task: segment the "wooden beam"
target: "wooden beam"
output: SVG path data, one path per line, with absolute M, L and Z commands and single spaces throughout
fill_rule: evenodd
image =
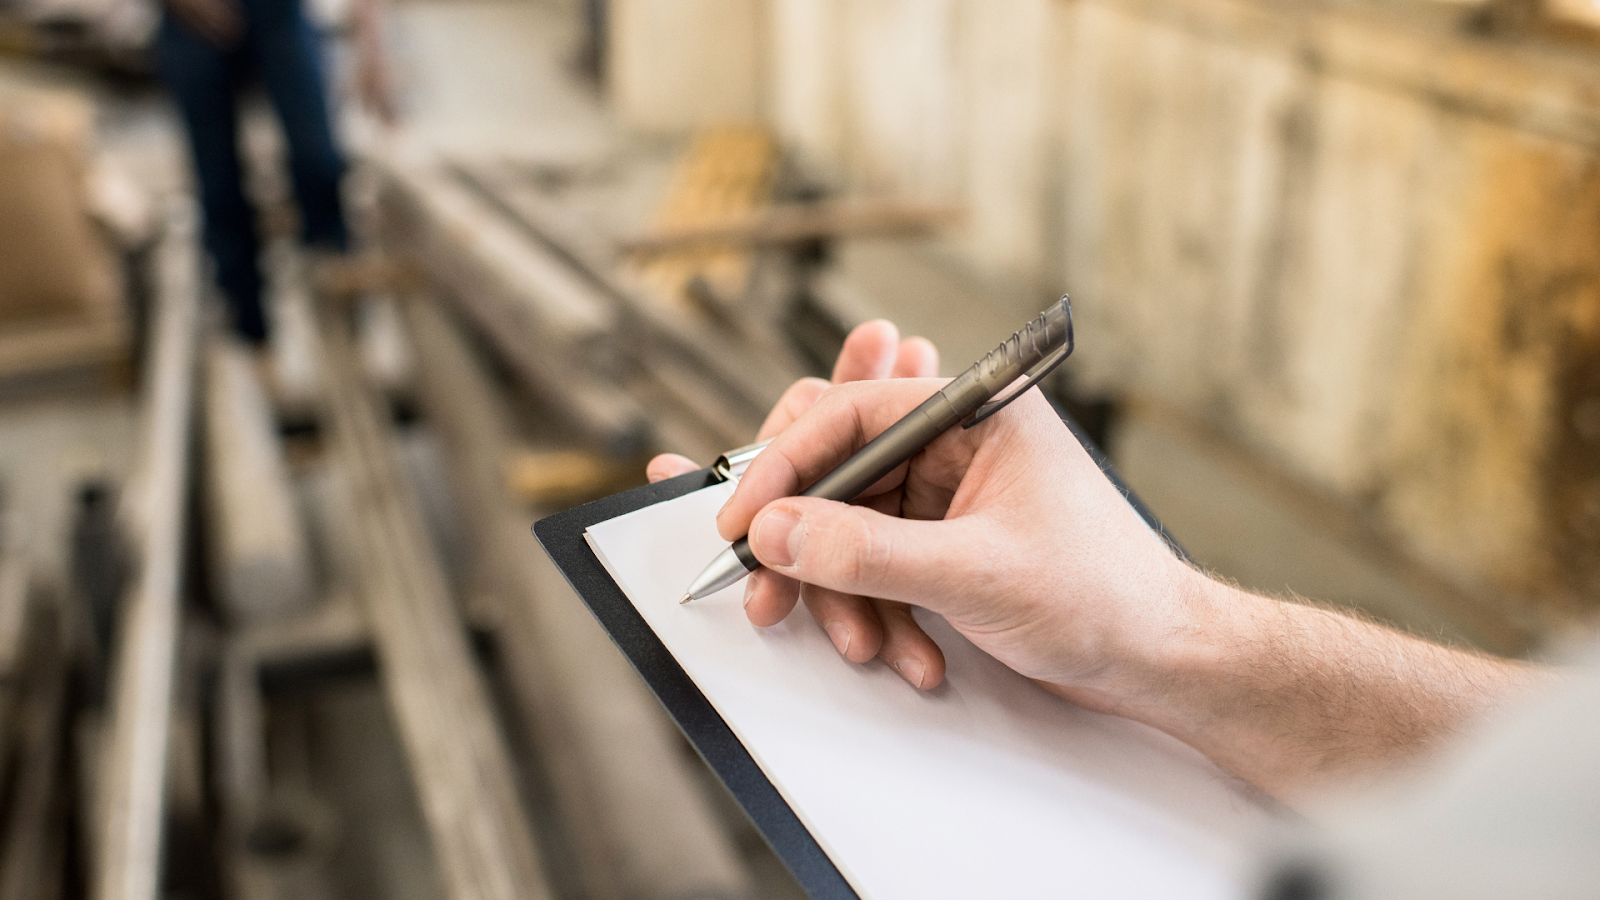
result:
M 648 418 L 627 396 L 606 389 L 596 375 L 615 354 L 622 327 L 612 303 L 561 259 L 531 242 L 449 177 L 437 171 L 390 167 L 383 198 L 385 236 L 416 260 L 493 346 L 522 384 L 574 426 L 599 450 L 624 459 L 638 454 L 648 447 Z
M 649 373 L 657 359 L 671 355 L 691 367 L 717 388 L 718 404 L 730 414 L 746 417 L 757 425 L 792 382 L 808 372 L 787 348 L 761 328 L 746 328 L 743 332 L 720 328 L 704 318 L 661 307 L 642 298 L 618 269 L 604 239 L 573 224 L 565 211 L 542 196 L 534 186 L 516 178 L 501 166 L 457 166 L 458 174 L 483 199 L 516 222 L 532 242 L 551 249 L 620 307 L 632 342 L 625 349 L 628 363 Z
M 217 595 L 231 625 L 240 626 L 286 617 L 310 607 L 315 598 L 316 587 L 310 550 L 270 407 L 245 347 L 220 335 L 209 342 L 205 355 L 205 415 L 207 534 Z
M 510 419 L 493 385 L 452 322 L 426 300 L 412 298 L 405 308 L 420 362 L 419 392 L 428 421 L 441 434 L 450 457 L 455 493 L 471 526 L 476 572 L 501 603 L 503 655 L 515 695 L 531 722 L 530 734 L 550 772 L 559 814 L 574 852 L 586 895 L 594 900 L 746 896 L 750 880 L 681 752 L 680 739 L 630 667 L 533 541 L 528 527 L 532 516 L 509 500 L 501 469 L 512 444 L 505 424 Z
M 505 463 L 505 485 L 510 494 L 526 505 L 561 508 L 636 485 L 641 469 L 641 461 L 617 462 L 590 453 L 573 450 L 538 450 L 523 449 L 509 451 Z
M 144 429 L 128 524 L 141 562 L 122 613 L 110 699 L 110 727 L 102 770 L 100 830 L 91 894 L 98 900 L 155 900 L 159 890 L 167 757 L 180 617 L 197 341 L 200 299 L 198 256 L 191 216 L 173 215 L 156 256 L 156 295 L 143 403 Z
M 362 378 L 348 323 L 330 304 L 319 304 L 320 357 L 326 378 L 325 404 L 333 448 L 346 472 L 355 528 L 351 543 L 359 561 L 360 591 L 372 630 L 387 698 L 406 752 L 447 895 L 453 900 L 508 900 L 551 896 L 544 865 L 525 811 L 514 770 L 434 546 L 426 531 L 415 491 L 402 470 L 385 408 Z
M 759 247 L 791 245 L 820 239 L 867 236 L 901 236 L 922 235 L 961 223 L 963 210 L 950 206 L 914 204 L 902 201 L 840 201 L 814 204 L 773 206 L 709 223 L 660 228 L 647 233 L 622 238 L 616 243 L 623 253 L 639 257 L 708 246 Z

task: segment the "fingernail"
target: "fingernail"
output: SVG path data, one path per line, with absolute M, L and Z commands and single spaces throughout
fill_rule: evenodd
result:
M 844 622 L 833 622 L 827 626 L 826 630 L 837 650 L 842 655 L 846 655 L 852 639 L 852 630 Z
M 755 592 L 758 581 L 757 572 L 746 578 L 746 587 L 744 592 L 743 605 L 747 607 L 755 595 Z
M 793 566 L 797 560 L 804 542 L 805 528 L 800 518 L 784 509 L 777 509 L 763 516 L 759 522 L 753 538 L 757 555 L 770 563 L 781 566 Z
M 922 688 L 926 672 L 924 664 L 912 658 L 903 658 L 893 664 L 898 673 L 907 681 L 918 689 Z

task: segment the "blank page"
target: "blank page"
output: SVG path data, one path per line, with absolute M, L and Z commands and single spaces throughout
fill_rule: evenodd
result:
M 857 892 L 869 900 L 996 897 L 1215 898 L 1243 896 L 1254 839 L 1272 820 L 1251 794 L 1197 752 L 1159 731 L 1124 719 L 1087 712 L 1050 695 L 976 648 L 938 617 L 919 610 L 916 616 L 947 656 L 946 682 L 933 692 L 916 692 L 879 661 L 860 666 L 843 660 L 803 606 L 774 628 L 756 628 L 742 614 L 743 583 L 685 606 L 677 602 L 697 572 L 726 545 L 715 532 L 714 516 L 733 488 L 722 484 L 591 526 L 585 535 L 601 562 Z

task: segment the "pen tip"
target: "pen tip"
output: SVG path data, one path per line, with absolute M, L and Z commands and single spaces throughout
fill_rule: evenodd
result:
M 689 603 L 692 599 L 692 595 L 686 593 L 680 601 L 680 605 Z

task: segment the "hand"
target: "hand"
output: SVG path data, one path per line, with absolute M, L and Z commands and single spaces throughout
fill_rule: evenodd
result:
M 802 597 L 819 622 L 832 620 L 830 610 L 842 606 L 864 611 L 855 627 L 847 632 L 829 631 L 838 650 L 851 661 L 864 663 L 880 655 L 892 662 L 906 656 L 909 648 L 938 652 L 912 619 L 904 604 L 845 595 L 816 585 L 804 585 L 769 571 L 761 576 L 793 606 L 796 597 Z M 832 384 L 906 377 L 925 378 L 938 374 L 938 352 L 932 343 L 918 336 L 901 340 L 894 324 L 878 319 L 858 326 L 847 337 L 832 374 Z M 758 432 L 757 441 L 779 435 L 815 404 L 832 385 L 820 379 L 810 378 L 798 381 L 783 395 Z M 682 456 L 667 454 L 654 458 L 646 470 L 651 482 L 697 470 L 698 466 Z M 784 615 L 758 617 L 752 613 L 752 621 L 763 626 L 777 623 Z
M 728 541 L 746 534 L 765 567 L 747 578 L 746 614 L 757 626 L 776 624 L 802 599 L 844 656 L 857 663 L 880 657 L 918 688 L 931 689 L 943 680 L 943 656 L 906 611 L 911 604 L 936 612 L 988 653 L 1057 695 L 1088 709 L 1128 717 L 1152 725 L 1195 747 L 1226 769 L 1281 798 L 1398 770 L 1523 689 L 1551 680 L 1543 670 L 1434 645 L 1334 611 L 1262 597 L 1210 579 L 1180 561 L 1143 524 L 1036 390 L 972 430 L 951 430 L 852 504 L 793 496 L 931 394 L 941 382 L 925 379 L 832 385 L 813 379 L 795 384 L 762 427 L 762 436 L 779 435 L 748 469 L 717 521 Z M 850 335 L 835 372 L 835 380 L 933 372 L 932 347 L 901 341 L 888 323 L 870 323 Z M 652 481 L 692 470 L 693 462 L 668 455 L 651 462 Z
M 1395 770 L 1418 760 L 1486 711 L 1547 676 L 1526 666 L 1441 647 L 1331 611 L 1255 595 L 1210 579 L 1180 560 L 1149 530 L 1037 391 L 1028 391 L 983 424 L 946 433 L 851 504 L 793 496 L 927 398 L 943 381 L 906 379 L 839 385 L 828 390 L 751 464 L 717 519 L 720 534 L 729 541 L 747 533 L 762 568 L 747 578 L 746 615 L 759 626 L 780 622 L 796 605 L 795 582 L 813 615 L 850 659 L 860 662 L 851 636 L 885 633 L 878 655 L 918 688 L 931 689 L 943 680 L 943 655 L 904 610 L 910 604 L 937 613 L 984 651 L 1053 693 L 1086 709 L 1128 717 L 1165 731 L 1196 748 L 1227 770 L 1282 798 Z
M 218 48 L 227 49 L 237 44 L 243 33 L 243 17 L 236 0 L 166 0 L 169 10 L 198 35 Z
M 879 655 L 912 684 L 928 690 L 941 682 L 944 662 L 938 648 L 911 619 L 905 603 L 937 612 L 988 654 L 1081 706 L 1120 712 L 1133 685 L 1143 685 L 1169 634 L 1189 623 L 1186 599 L 1204 578 L 1175 557 L 1144 525 L 1037 391 L 1031 391 L 973 430 L 953 429 L 867 492 L 856 505 L 793 496 L 929 396 L 943 382 L 922 379 L 842 385 L 829 390 L 753 462 L 718 518 L 719 533 L 729 541 L 749 533 L 752 548 L 765 567 L 747 578 L 746 613 L 757 625 L 774 625 L 794 609 L 798 581 L 812 613 L 850 660 L 863 661 L 855 641 L 884 635 Z

